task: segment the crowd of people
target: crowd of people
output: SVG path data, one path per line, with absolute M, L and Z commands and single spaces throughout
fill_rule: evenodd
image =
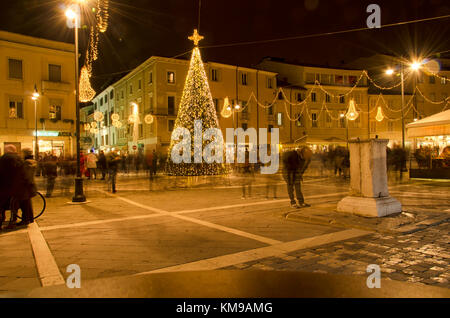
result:
M 0 158 L 0 232 L 6 217 L 6 210 L 11 210 L 11 217 L 7 229 L 13 229 L 17 226 L 24 226 L 32 223 L 34 218 L 33 213 L 33 209 L 31 199 L 37 195 L 37 188 L 34 179 L 35 171 L 37 167 L 36 161 L 33 159 L 33 155 L 31 149 L 22 149 L 22 156 L 17 153 L 17 148 L 13 145 L 6 145 L 4 149 L 4 153 Z M 22 221 L 17 223 L 18 210 L 22 210 Z

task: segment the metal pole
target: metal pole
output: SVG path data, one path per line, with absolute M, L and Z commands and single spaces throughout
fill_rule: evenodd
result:
M 38 152 L 38 139 L 37 122 L 37 101 L 35 98 L 34 102 L 35 114 L 35 159 L 37 162 L 39 157 Z
M 347 146 L 347 150 L 349 147 L 349 143 L 348 145 L 349 139 L 349 131 L 348 124 L 348 120 L 347 116 L 345 116 L 346 120 L 346 134 Z
M 368 125 L 367 129 L 368 135 L 368 139 L 370 139 L 370 97 L 368 97 L 368 113 L 367 117 L 368 121 Z
M 76 155 L 77 165 L 76 163 L 77 170 L 77 174 L 75 180 L 75 192 L 72 202 L 85 202 L 86 198 L 83 192 L 83 180 L 81 174 L 80 159 L 80 121 L 79 98 L 79 91 L 78 74 L 79 70 L 78 53 L 78 25 L 80 24 L 78 20 L 81 17 L 75 17 L 75 24 L 74 28 L 75 36 L 75 92 L 76 119 Z
M 403 151 L 405 148 L 405 138 L 404 131 L 405 133 L 404 124 L 404 73 L 403 64 L 401 64 L 401 89 L 402 107 L 401 111 L 402 127 L 402 145 Z

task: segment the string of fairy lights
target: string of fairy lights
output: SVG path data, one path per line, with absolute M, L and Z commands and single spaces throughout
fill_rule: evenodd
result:
M 378 84 L 370 77 L 368 73 L 364 70 L 353 86 L 349 88 L 347 92 L 336 94 L 324 88 L 322 84 L 316 80 L 304 99 L 301 101 L 290 101 L 286 96 L 285 88 L 280 87 L 277 89 L 271 102 L 260 102 L 252 91 L 247 101 L 241 105 L 232 106 L 227 96 L 224 100 L 224 105 L 220 114 L 225 118 L 231 117 L 234 113 L 241 113 L 246 111 L 252 101 L 262 108 L 267 109 L 272 107 L 281 101 L 285 104 L 285 116 L 291 121 L 298 121 L 305 113 L 310 121 L 312 120 L 312 111 L 316 112 L 318 119 L 325 110 L 332 120 L 340 120 L 342 116 L 333 117 L 333 111 L 328 108 L 327 104 L 324 100 L 319 110 L 315 107 L 310 107 L 309 103 L 317 103 L 310 98 L 315 91 L 320 90 L 331 98 L 344 98 L 352 94 L 357 87 L 364 76 L 376 87 L 381 90 L 391 90 L 400 86 L 402 81 L 391 86 L 385 87 Z M 374 107 L 370 110 L 366 111 L 358 107 L 353 98 L 350 100 L 349 105 L 345 111 L 345 116 L 350 120 L 355 120 L 358 116 L 355 114 L 362 113 L 372 113 L 376 111 L 375 119 L 378 121 L 385 119 L 391 121 L 401 120 L 401 118 L 394 118 L 386 115 L 386 111 L 383 112 L 382 107 L 388 111 L 396 113 L 403 111 L 405 116 L 413 109 L 418 116 L 424 116 L 426 115 L 418 111 L 413 102 L 415 97 L 419 95 L 426 101 L 433 104 L 438 105 L 444 104 L 442 111 L 446 110 L 450 102 L 450 96 L 438 101 L 434 101 L 426 96 L 416 84 L 414 91 L 404 106 L 399 109 L 394 109 L 389 107 L 382 93 L 379 94 Z M 297 106 L 302 108 L 295 111 L 297 117 L 291 117 L 286 105 Z M 445 77 L 437 76 L 445 81 L 449 80 Z M 409 77 L 408 74 L 403 80 L 404 83 Z M 433 75 L 438 76 L 434 72 Z M 279 96 L 283 97 L 280 100 Z
M 98 59 L 98 51 L 99 33 L 105 33 L 108 27 L 109 13 L 109 0 L 97 0 L 97 5 L 92 10 L 96 12 L 95 17 L 95 22 L 93 26 L 91 26 L 90 30 L 88 46 L 86 50 L 85 61 L 80 73 L 79 88 L 79 98 L 80 102 L 90 102 L 95 97 L 96 93 L 92 87 L 90 81 L 92 74 L 93 62 Z

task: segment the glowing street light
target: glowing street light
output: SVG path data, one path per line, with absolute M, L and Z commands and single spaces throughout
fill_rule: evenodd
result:
M 420 69 L 422 65 L 422 63 L 416 61 L 410 64 L 410 66 L 411 70 L 416 71 Z
M 77 18 L 77 14 L 70 8 L 68 8 L 65 12 L 66 17 L 71 20 L 75 20 Z
M 40 95 L 37 90 L 37 86 L 35 85 L 33 94 L 32 95 L 32 100 L 34 101 L 35 119 L 35 160 L 38 160 L 38 141 L 37 122 L 37 101 Z
M 404 64 L 405 63 L 401 62 L 400 70 L 401 82 L 401 92 L 402 104 L 401 108 L 402 128 L 402 147 L 404 150 L 405 146 L 405 134 L 404 113 L 405 102 L 404 95 Z M 419 71 L 423 63 L 418 61 L 413 61 L 413 62 L 409 64 L 409 66 L 410 70 L 415 71 Z M 393 69 L 389 69 L 384 72 L 388 75 L 392 75 L 394 74 L 394 70 Z

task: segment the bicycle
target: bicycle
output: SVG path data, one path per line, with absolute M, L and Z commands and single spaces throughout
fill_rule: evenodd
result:
M 44 212 L 46 208 L 46 201 L 44 196 L 39 192 L 37 192 L 37 195 L 32 198 L 32 203 L 33 211 L 40 211 L 38 214 L 34 213 L 34 220 L 40 217 Z M 20 216 L 18 212 L 17 218 L 22 219 L 21 214 Z

